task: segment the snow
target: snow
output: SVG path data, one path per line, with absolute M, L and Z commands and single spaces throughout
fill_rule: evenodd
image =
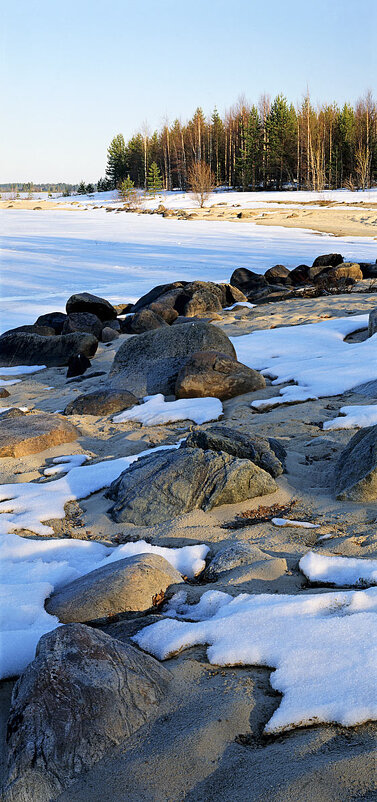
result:
M 42 522 L 52 519 L 63 519 L 65 515 L 64 506 L 67 502 L 84 498 L 108 486 L 124 471 L 134 462 L 143 456 L 163 450 L 177 448 L 179 445 L 162 446 L 144 451 L 135 455 L 72 468 L 67 475 L 50 482 L 32 482 L 5 484 L 0 485 L 0 535 L 18 530 L 25 529 L 40 535 L 53 535 L 53 529 Z
M 89 458 L 87 455 L 77 454 L 73 455 L 68 455 L 56 457 L 51 461 L 55 464 L 50 467 L 45 469 L 43 472 L 45 476 L 50 476 L 63 473 L 67 473 L 76 467 L 83 465 Z
M 347 557 L 321 555 L 311 551 L 302 557 L 299 563 L 300 569 L 310 581 L 327 584 L 329 583 L 339 586 L 357 586 L 361 584 L 373 585 L 377 585 L 377 559 L 373 560 Z
M 113 421 L 119 423 L 131 421 L 137 421 L 147 426 L 151 426 L 170 423 L 180 421 L 190 420 L 197 424 L 202 424 L 209 421 L 216 420 L 222 415 L 223 411 L 222 403 L 219 399 L 210 397 L 183 399 L 170 402 L 166 402 L 163 393 L 150 396 L 146 396 L 142 405 L 136 406 L 113 417 Z
M 255 308 L 256 305 L 249 302 L 245 302 L 239 301 L 228 307 L 224 308 L 223 312 L 224 311 L 230 311 L 238 307 L 246 307 L 250 309 Z
M 150 553 L 162 556 L 183 575 L 191 579 L 204 569 L 208 547 L 202 544 L 180 548 L 165 548 L 151 545 L 142 540 L 136 543 L 128 543 L 112 549 L 99 543 L 80 540 L 57 539 L 41 540 L 26 539 L 12 533 L 0 538 L 1 583 L 0 588 L 0 628 L 1 652 L 0 679 L 21 673 L 33 658 L 39 638 L 59 625 L 58 619 L 48 614 L 44 608 L 45 599 L 56 589 L 89 572 L 113 562 L 139 554 Z
M 252 408 L 261 409 L 265 406 L 295 402 L 341 394 L 360 384 L 377 379 L 377 362 L 376 358 L 377 334 L 359 343 L 344 342 L 347 335 L 368 326 L 368 314 L 332 319 L 317 323 L 255 331 L 249 334 L 230 339 L 236 350 L 238 360 L 274 379 L 273 385 L 291 382 L 297 383 L 280 389 L 280 396 L 252 403 Z
M 271 521 L 275 526 L 282 527 L 299 527 L 308 529 L 317 528 L 319 527 L 319 524 L 315 524 L 308 522 L 293 520 L 292 519 L 280 518 L 272 518 Z
M 139 646 L 159 659 L 165 659 L 182 649 L 201 644 L 208 644 L 207 656 L 211 664 L 223 666 L 234 665 L 264 665 L 275 669 L 270 678 L 272 687 L 284 695 L 279 706 L 265 727 L 265 732 L 271 734 L 301 726 L 324 722 L 334 722 L 348 727 L 377 718 L 377 588 L 367 590 L 316 594 L 282 595 L 257 595 L 241 594 L 234 598 L 227 594 L 210 591 L 202 595 L 199 605 L 187 606 L 183 614 L 190 621 L 167 618 L 142 630 L 133 639 Z
M 9 385 L 14 385 L 21 382 L 21 379 L 5 380 L 0 379 L 0 387 L 5 387 Z
M 238 225 L 232 222 L 208 221 L 183 221 L 148 215 L 106 213 L 105 209 L 68 211 L 63 208 L 36 212 L 14 209 L 0 209 L 0 229 L 2 233 L 2 288 L 1 321 L 2 331 L 26 323 L 33 323 L 40 314 L 55 310 L 64 311 L 67 298 L 74 292 L 88 291 L 106 298 L 113 303 L 134 301 L 157 284 L 178 280 L 200 280 L 228 281 L 235 267 L 248 267 L 261 274 L 277 262 L 292 268 L 301 263 L 311 264 L 317 255 L 337 249 L 347 261 L 375 261 L 375 243 L 372 238 L 322 236 L 307 230 L 278 227 L 265 227 L 247 222 Z M 229 193 L 215 194 L 214 202 L 231 201 Z M 181 205 L 179 193 L 172 193 L 172 202 Z M 359 200 L 370 198 L 368 193 L 356 193 Z M 246 196 L 235 193 L 238 202 L 246 202 Z M 298 193 L 287 193 L 287 198 L 298 200 Z M 257 203 L 262 202 L 264 193 L 256 193 Z M 282 200 L 283 196 L 272 193 L 275 199 Z M 339 193 L 340 198 L 346 200 L 347 196 Z
M 0 414 L 2 414 L 10 410 L 11 409 L 17 409 L 23 412 L 25 412 L 29 411 L 29 408 L 25 406 L 21 407 L 16 407 L 12 406 L 14 407 L 0 407 Z
M 357 405 L 341 407 L 339 411 L 343 417 L 334 418 L 323 423 L 323 429 L 326 430 L 360 428 L 368 427 L 377 424 L 377 404 L 371 405 Z
M 46 365 L 40 365 L 24 366 L 20 366 L 6 367 L 0 367 L 0 376 L 11 376 L 15 375 L 16 376 L 29 374 L 33 374 L 46 368 Z

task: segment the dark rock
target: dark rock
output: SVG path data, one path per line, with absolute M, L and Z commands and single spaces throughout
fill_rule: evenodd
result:
M 101 320 L 94 314 L 86 312 L 75 312 L 69 314 L 64 324 L 62 334 L 68 334 L 76 332 L 85 332 L 94 335 L 99 341 L 101 338 L 101 334 L 103 326 Z
M 285 266 L 278 264 L 268 269 L 264 275 L 267 282 L 273 284 L 286 284 L 290 285 L 292 283 L 290 277 L 290 272 Z
M 179 372 L 175 386 L 175 394 L 177 398 L 214 397 L 224 400 L 265 387 L 265 379 L 261 374 L 226 355 L 212 351 L 201 351 L 190 356 Z
M 172 290 L 179 289 L 183 288 L 188 282 L 177 281 L 177 282 L 159 285 L 155 287 L 139 299 L 134 305 L 131 310 L 133 312 L 137 312 L 144 308 L 149 306 L 153 302 L 160 298 L 160 296 L 164 295 Z
M 246 297 L 242 291 L 230 283 L 223 283 L 218 285 L 222 292 L 222 306 L 225 307 L 231 306 L 235 303 L 248 301 Z
M 249 270 L 246 268 L 238 268 L 233 273 L 230 280 L 231 284 L 243 292 L 247 297 L 251 293 L 263 287 L 267 287 L 268 283 L 264 276 Z
M 247 459 L 251 461 L 275 478 L 283 473 L 283 463 L 275 453 L 270 442 L 266 439 L 234 429 L 225 425 L 213 425 L 205 429 L 195 429 L 190 433 L 180 448 L 199 448 L 205 451 L 225 452 L 240 459 Z M 285 449 L 281 448 L 280 454 L 285 453 Z
M 314 277 L 314 283 L 318 286 L 324 289 L 328 289 L 339 286 L 348 286 L 358 281 L 362 280 L 363 276 L 359 264 L 345 263 L 337 267 L 326 268 Z
M 0 398 L 6 398 L 10 396 L 10 395 L 9 391 L 5 390 L 7 389 L 3 387 L 4 388 L 0 388 Z
M 290 280 L 292 285 L 297 286 L 304 285 L 310 282 L 309 275 L 311 268 L 307 265 L 303 264 L 296 267 L 290 271 Z
M 63 335 L 57 335 L 53 337 L 44 337 L 39 335 L 21 332 L 14 334 L 10 334 L 0 338 L 0 365 L 45 365 L 49 367 L 67 365 L 71 357 L 79 353 L 89 357 L 94 356 L 98 346 L 98 341 L 93 335 L 82 333 Z
M 4 802 L 51 802 L 75 781 L 76 777 L 99 761 L 110 749 L 121 743 L 144 724 L 151 715 L 157 712 L 159 704 L 166 692 L 171 678 L 170 672 L 150 656 L 103 633 L 81 624 L 70 624 L 59 628 L 41 637 L 37 647 L 36 656 L 14 687 L 7 731 L 8 755 Z
M 51 447 L 76 440 L 79 435 L 78 430 L 70 423 L 57 415 L 48 413 L 28 414 L 18 410 L 10 410 L 1 415 L 0 440 L 0 457 L 20 457 L 40 452 Z
M 109 376 L 113 387 L 123 388 L 133 393 L 139 397 L 160 393 L 167 395 L 173 394 L 178 373 L 188 356 L 200 350 L 218 351 L 235 359 L 236 355 L 233 346 L 227 336 L 219 329 L 207 323 L 200 322 L 174 327 L 165 326 L 158 330 L 144 333 L 139 336 L 127 339 L 125 343 L 121 345 L 115 356 Z
M 255 547 L 248 543 L 237 541 L 220 549 L 215 555 L 206 569 L 204 575 L 205 580 L 214 581 L 220 574 L 243 565 L 247 565 L 251 563 L 255 560 L 256 551 Z
M 314 261 L 312 266 L 313 268 L 320 267 L 329 267 L 327 266 L 333 267 L 343 263 L 343 259 L 342 254 L 332 253 L 330 254 L 322 255 L 317 257 Z
M 113 305 L 118 317 L 119 316 L 122 315 L 127 314 L 131 311 L 134 305 L 131 303 L 124 303 L 122 304 Z
M 368 336 L 370 337 L 374 335 L 377 331 L 377 308 L 372 310 L 371 310 L 369 314 L 368 331 Z
M 116 311 L 112 305 L 106 300 L 102 298 L 86 292 L 75 294 L 68 299 L 66 306 L 66 311 L 68 315 L 79 312 L 87 312 L 96 315 L 101 321 L 105 321 L 115 319 L 117 315 Z
M 61 334 L 67 315 L 61 312 L 51 312 L 43 315 L 39 316 L 35 322 L 35 325 L 40 326 L 44 326 L 53 328 L 56 334 Z
M 287 286 L 270 284 L 253 292 L 249 293 L 248 299 L 253 303 L 260 304 L 271 302 L 278 302 L 286 299 L 292 296 L 292 289 Z
M 108 320 L 102 323 L 103 328 L 107 327 L 119 332 L 121 331 L 121 325 L 119 320 L 117 319 L 113 319 L 115 320 Z
M 363 275 L 364 280 L 365 279 L 369 278 L 372 279 L 377 279 L 377 264 L 373 263 L 361 263 L 360 261 L 359 265 Z
M 346 447 L 341 453 L 335 468 L 335 489 L 337 499 L 358 502 L 377 501 L 377 426 L 360 429 L 351 439 Z
M 73 377 L 80 376 L 91 366 L 91 362 L 85 355 L 81 354 L 77 354 L 69 358 L 68 365 L 67 378 Z
M 165 321 L 166 323 L 170 325 L 176 320 L 178 316 L 178 312 L 172 307 L 160 300 L 159 300 L 150 304 L 149 310 Z
M 41 326 L 35 324 L 31 325 L 25 325 L 21 326 L 8 330 L 1 335 L 1 337 L 16 333 L 23 332 L 28 333 L 35 334 L 46 337 L 55 336 L 55 330 L 51 327 L 45 326 Z
M 125 410 L 137 404 L 138 400 L 134 395 L 126 391 L 113 390 L 109 389 L 96 390 L 92 392 L 78 396 L 68 404 L 64 411 L 65 415 L 81 414 L 88 415 L 108 415 Z
M 103 343 L 108 343 L 114 340 L 119 338 L 120 335 L 119 332 L 112 328 L 108 326 L 103 326 L 101 338 Z
M 113 562 L 94 570 L 59 589 L 46 601 L 45 606 L 48 613 L 57 617 L 63 623 L 80 622 L 84 623 L 96 619 L 109 618 L 120 613 L 132 611 L 146 611 L 154 606 L 154 600 L 160 593 L 164 593 L 170 585 L 182 582 L 182 575 L 165 559 L 161 555 L 145 553 Z
M 129 333 L 139 334 L 164 327 L 168 325 L 164 319 L 149 309 L 142 309 L 141 311 L 131 316 L 127 320 L 129 329 Z
M 133 617 L 130 618 L 128 613 L 125 617 L 120 616 L 120 620 L 117 620 L 101 623 L 100 629 L 111 637 L 119 640 L 123 643 L 133 645 L 132 639 L 138 632 L 146 626 L 148 626 L 161 620 L 161 615 L 151 613 L 149 614 L 144 614 L 135 618 Z
M 190 317 L 195 316 L 205 317 L 210 312 L 221 312 L 223 293 L 219 286 L 212 282 L 207 282 L 195 281 L 185 286 L 184 290 L 177 298 L 175 305 L 176 311 L 181 315 Z
M 115 522 L 126 522 L 144 526 L 152 526 L 188 512 L 194 509 L 210 510 L 215 506 L 234 503 L 257 496 L 275 492 L 276 484 L 270 475 L 248 460 L 240 460 L 223 452 L 217 453 L 200 449 L 187 447 L 176 450 L 160 452 L 141 458 L 112 483 L 106 495 L 115 502 L 109 512 Z

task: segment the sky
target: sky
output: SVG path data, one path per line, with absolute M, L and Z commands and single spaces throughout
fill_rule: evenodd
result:
M 251 103 L 266 91 L 272 98 L 281 91 L 292 103 L 300 102 L 308 86 L 313 102 L 352 102 L 369 90 L 377 94 L 377 57 L 376 52 L 377 0 L 199 0 L 66 0 L 0 0 L 1 95 L 2 121 L 0 128 L 0 183 L 17 182 L 96 181 L 105 174 L 107 148 L 113 136 L 121 131 L 127 139 L 146 122 L 151 132 L 166 119 L 186 121 L 200 105 L 209 114 L 216 105 L 221 114 L 242 95 Z

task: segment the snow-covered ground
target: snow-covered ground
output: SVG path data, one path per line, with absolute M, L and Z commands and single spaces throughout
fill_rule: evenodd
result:
M 262 273 L 277 262 L 291 268 L 301 263 L 311 264 L 317 255 L 334 251 L 341 252 L 347 260 L 376 260 L 375 243 L 372 238 L 354 237 L 335 237 L 306 230 L 278 227 L 265 227 L 246 222 L 240 225 L 229 222 L 205 221 L 188 221 L 143 215 L 108 212 L 101 208 L 94 210 L 68 211 L 64 209 L 46 211 L 0 210 L 0 227 L 2 232 L 0 330 L 34 322 L 38 315 L 53 310 L 64 310 L 66 300 L 72 293 L 85 290 L 101 295 L 116 303 L 135 300 L 157 284 L 178 279 L 228 281 L 235 268 L 245 267 Z

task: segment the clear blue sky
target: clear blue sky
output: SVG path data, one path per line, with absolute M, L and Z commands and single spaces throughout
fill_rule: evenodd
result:
M 127 138 L 147 120 L 152 131 L 165 118 L 186 120 L 200 104 L 207 114 L 216 105 L 221 113 L 243 94 L 252 103 L 265 91 L 272 96 L 282 91 L 295 104 L 309 86 L 313 101 L 353 101 L 369 88 L 376 94 L 377 72 L 376 42 L 377 0 L 184 0 L 0 0 L 2 105 L 0 181 L 95 181 L 105 172 L 107 146 L 114 135 L 121 131 Z

